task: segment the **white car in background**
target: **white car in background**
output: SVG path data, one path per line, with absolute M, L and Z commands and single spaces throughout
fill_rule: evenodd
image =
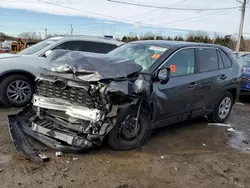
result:
M 27 105 L 31 101 L 34 89 L 34 82 L 35 78 L 39 73 L 39 65 L 44 62 L 46 57 L 54 50 L 59 49 L 71 50 L 105 54 L 119 46 L 124 43 L 112 39 L 108 39 L 89 36 L 67 36 L 65 37 L 56 37 L 45 40 L 34 45 L 22 51 L 17 54 L 0 54 L 0 102 L 7 106 L 17 107 L 21 107 Z

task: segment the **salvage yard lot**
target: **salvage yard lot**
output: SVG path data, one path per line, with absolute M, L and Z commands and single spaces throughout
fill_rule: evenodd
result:
M 110 188 L 165 187 L 233 187 L 250 187 L 250 181 L 249 177 L 250 167 L 250 160 L 248 148 L 250 149 L 248 142 L 250 139 L 250 103 L 236 104 L 227 122 L 230 124 L 235 131 L 231 132 L 227 130 L 229 127 L 208 126 L 205 118 L 190 122 L 186 122 L 168 127 L 163 129 L 156 130 L 154 135 L 147 143 L 144 147 L 139 150 L 120 152 L 114 151 L 105 145 L 99 149 L 92 150 L 83 154 L 76 155 L 70 154 L 65 154 L 61 157 L 55 157 L 55 151 L 51 150 L 44 152 L 52 158 L 49 162 L 43 163 L 39 163 L 31 162 L 17 156 L 9 136 L 6 116 L 18 110 L 8 109 L 0 106 L 0 128 L 1 132 L 0 141 L 0 187 L 3 188 L 27 187 L 31 188 L 35 187 L 54 188 L 105 187 Z

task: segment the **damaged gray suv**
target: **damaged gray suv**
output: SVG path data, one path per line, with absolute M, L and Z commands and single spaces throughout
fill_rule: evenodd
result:
M 235 102 L 239 96 L 241 68 L 230 49 L 218 45 L 162 41 L 138 41 L 125 44 L 105 55 L 99 55 L 73 51 L 57 50 L 50 55 L 47 71 L 37 77 L 35 92 L 32 103 L 17 114 L 9 116 L 9 124 L 11 136 L 18 151 L 38 161 L 42 160 L 38 151 L 32 149 L 27 140 L 26 136 L 30 136 L 48 146 L 64 152 L 77 152 L 87 149 L 100 146 L 106 137 L 109 145 L 116 150 L 127 150 L 134 149 L 145 144 L 154 129 L 203 116 L 207 116 L 208 120 L 214 122 L 224 122 L 228 117 Z

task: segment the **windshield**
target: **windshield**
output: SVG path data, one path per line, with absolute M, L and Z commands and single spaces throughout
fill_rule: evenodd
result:
M 124 44 L 124 45 L 115 49 L 107 54 L 108 55 L 115 57 L 124 58 L 124 59 L 133 60 L 138 64 L 142 66 L 143 67 L 143 71 L 147 71 L 152 64 L 165 52 L 167 51 L 167 48 L 162 47 L 148 44 L 132 43 L 127 43 L 129 44 Z
M 20 55 L 30 55 L 35 53 L 54 43 L 60 39 L 58 38 L 54 39 L 48 39 L 40 42 L 25 49 L 18 53 Z

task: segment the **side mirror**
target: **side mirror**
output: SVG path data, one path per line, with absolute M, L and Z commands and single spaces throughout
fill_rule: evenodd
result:
M 44 56 L 47 57 L 52 53 L 52 50 L 49 50 L 45 52 Z
M 165 84 L 169 81 L 170 73 L 170 68 L 162 68 L 164 69 L 159 69 L 157 73 L 157 76 L 160 81 L 161 84 Z

